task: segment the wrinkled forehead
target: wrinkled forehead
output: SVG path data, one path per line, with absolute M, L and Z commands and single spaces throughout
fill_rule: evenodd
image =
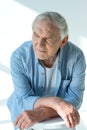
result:
M 57 27 L 51 22 L 44 20 L 38 20 L 35 24 L 34 29 L 33 27 L 33 32 L 39 35 L 39 36 L 50 37 L 56 37 L 57 38 L 58 37 L 59 39 L 60 35 L 60 31 L 58 27 Z
M 44 29 L 49 31 L 50 29 L 51 31 L 54 30 L 59 32 L 59 29 L 56 24 L 51 21 L 52 20 L 46 19 L 40 19 L 36 20 L 36 21 L 33 27 L 33 30 L 37 28 L 39 28 Z

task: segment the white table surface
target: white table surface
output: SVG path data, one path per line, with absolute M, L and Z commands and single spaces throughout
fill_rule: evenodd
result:
M 53 118 L 42 122 L 38 123 L 31 127 L 32 129 L 37 130 L 70 130 L 66 127 L 65 123 L 61 118 L 57 117 L 55 118 Z

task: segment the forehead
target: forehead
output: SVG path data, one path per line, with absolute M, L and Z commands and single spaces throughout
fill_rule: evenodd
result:
M 35 24 L 34 25 L 33 31 L 41 31 L 49 33 L 56 33 L 54 32 L 58 33 L 59 32 L 59 28 L 52 22 L 47 20 L 37 20 Z

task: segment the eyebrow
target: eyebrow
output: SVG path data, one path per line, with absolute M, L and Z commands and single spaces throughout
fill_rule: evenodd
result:
M 32 33 L 36 35 L 39 36 L 36 32 L 35 32 Z
M 45 38 L 50 38 L 55 37 L 55 34 L 53 37 L 52 33 L 51 35 L 49 35 Z M 40 36 L 34 31 L 33 30 L 33 34 L 38 35 L 36 36 Z

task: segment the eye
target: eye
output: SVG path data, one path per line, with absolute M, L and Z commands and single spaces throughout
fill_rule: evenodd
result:
M 49 44 L 50 43 L 54 41 L 50 38 L 46 38 L 46 40 Z
M 38 38 L 39 38 L 39 37 L 34 31 L 33 36 Z

